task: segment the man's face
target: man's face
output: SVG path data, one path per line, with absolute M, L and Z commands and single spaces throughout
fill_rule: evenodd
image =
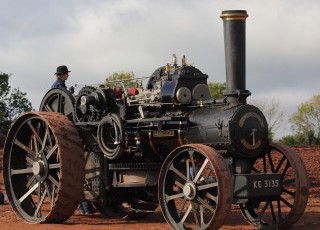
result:
M 67 80 L 69 75 L 68 73 L 63 73 L 59 76 L 61 80 Z

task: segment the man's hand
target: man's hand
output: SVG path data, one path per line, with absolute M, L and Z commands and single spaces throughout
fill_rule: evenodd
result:
M 72 95 L 74 92 L 74 87 L 72 86 L 70 88 L 69 86 L 69 91 Z

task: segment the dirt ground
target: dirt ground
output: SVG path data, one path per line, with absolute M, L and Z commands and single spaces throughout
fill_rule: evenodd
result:
M 152 215 L 144 220 L 134 221 L 107 219 L 98 214 L 87 216 L 81 215 L 78 210 L 75 213 L 69 220 L 62 224 L 41 224 L 31 225 L 20 220 L 13 212 L 10 206 L 8 204 L 0 206 L 0 230 L 14 230 L 27 228 L 29 230 L 39 230 L 43 229 L 47 230 L 58 229 L 71 230 L 75 229 L 80 230 L 84 230 L 115 229 L 152 229 L 156 230 L 165 229 L 172 229 L 165 221 L 159 209 Z M 304 148 L 295 148 L 300 154 L 307 168 L 311 182 L 311 187 L 309 201 L 305 212 L 302 218 L 290 229 L 297 230 L 320 230 L 320 147 L 306 147 Z M 223 227 L 220 229 L 255 229 L 245 221 L 237 207 L 234 207 Z M 2 174 L 0 177 L 0 188 L 3 192 Z

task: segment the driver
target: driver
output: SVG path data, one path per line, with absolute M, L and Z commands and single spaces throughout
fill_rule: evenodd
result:
M 69 76 L 69 72 L 72 72 L 70 71 L 69 71 L 67 66 L 63 65 L 62 66 L 58 66 L 55 74 L 57 78 L 56 80 L 51 87 L 52 88 L 63 88 L 67 89 L 67 88 L 65 84 L 66 79 L 67 80 Z

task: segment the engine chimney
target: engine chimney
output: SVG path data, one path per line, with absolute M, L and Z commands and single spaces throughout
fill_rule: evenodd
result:
M 246 98 L 251 95 L 250 91 L 246 90 L 245 81 L 246 83 L 245 69 L 246 65 L 245 58 L 246 58 L 245 51 L 245 21 L 248 16 L 247 12 L 243 10 L 229 10 L 227 11 L 223 11 L 220 17 L 223 19 L 224 29 L 225 54 L 226 68 L 226 81 L 227 89 L 224 95 L 227 96 L 227 102 L 232 103 L 246 103 Z

